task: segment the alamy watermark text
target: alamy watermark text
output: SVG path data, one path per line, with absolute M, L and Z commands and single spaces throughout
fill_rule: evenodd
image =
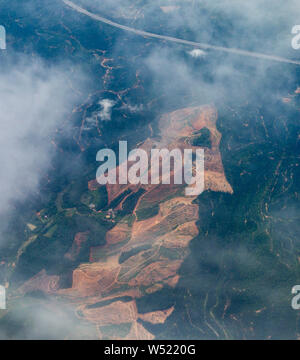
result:
M 6 48 L 6 31 L 4 26 L 0 25 L 0 50 L 5 50 Z
M 127 141 L 119 141 L 119 167 L 117 172 L 117 158 L 115 152 L 110 149 L 102 149 L 97 153 L 96 160 L 100 162 L 104 162 L 98 169 L 96 174 L 97 182 L 102 185 L 111 184 L 141 184 L 145 185 L 150 184 L 171 184 L 171 177 L 175 185 L 185 184 L 189 185 L 185 190 L 186 196 L 199 196 L 204 190 L 204 149 L 186 149 L 182 150 L 177 148 L 171 150 L 167 149 L 159 149 L 155 148 L 148 152 L 142 149 L 132 149 L 128 155 L 127 146 Z
M 295 25 L 292 29 L 292 34 L 295 35 L 292 39 L 292 43 L 291 44 L 293 49 L 295 50 L 299 50 L 300 48 L 300 25 Z

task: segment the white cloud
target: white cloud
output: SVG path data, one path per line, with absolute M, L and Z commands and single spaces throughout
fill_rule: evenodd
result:
M 69 71 L 67 66 L 59 65 L 49 67 L 41 61 L 35 60 L 34 63 L 24 60 L 15 64 L 11 64 L 0 70 L 0 162 L 1 166 L 0 185 L 0 217 L 9 214 L 13 202 L 17 200 L 24 200 L 38 189 L 40 179 L 50 164 L 54 148 L 51 143 L 56 127 L 60 126 L 66 115 L 71 111 L 75 101 L 75 96 L 68 85 L 69 81 L 68 77 Z
M 99 105 L 101 105 L 102 109 L 99 113 L 99 117 L 100 117 L 102 121 L 110 121 L 111 119 L 112 109 L 115 104 L 116 103 L 112 100 L 108 99 L 104 99 L 100 101 L 99 100 Z
M 119 109 L 123 110 L 127 110 L 132 113 L 135 113 L 143 111 L 144 107 L 144 105 L 142 104 L 136 105 L 138 104 L 133 105 L 129 103 L 125 104 Z
M 205 56 L 206 54 L 206 52 L 200 49 L 194 49 L 188 52 L 188 54 L 194 58 L 200 58 Z

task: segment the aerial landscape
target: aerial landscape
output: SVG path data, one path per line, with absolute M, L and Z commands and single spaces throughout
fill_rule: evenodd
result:
M 0 0 L 0 139 L 2 169 L 0 179 L 0 340 L 269 340 L 300 340 L 300 220 L 299 202 L 300 180 L 300 24 L 300 4 L 295 0 L 245 0 L 29 0 L 17 1 Z M 175 158 L 167 163 L 162 157 L 155 166 L 153 158 L 161 149 Z M 111 155 L 114 165 L 102 162 Z

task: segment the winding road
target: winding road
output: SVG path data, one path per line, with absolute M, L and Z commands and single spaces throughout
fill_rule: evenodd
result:
M 125 31 L 131 32 L 137 35 L 150 38 L 154 38 L 171 42 L 183 44 L 206 50 L 212 50 L 235 54 L 243 56 L 257 58 L 266 60 L 292 64 L 300 66 L 300 61 L 297 61 L 281 57 L 243 50 L 232 48 L 223 47 L 211 45 L 208 44 L 195 42 L 177 38 L 161 35 L 140 30 L 123 25 L 117 23 L 105 18 L 90 12 L 83 8 L 68 0 L 62 0 L 66 5 L 70 7 L 76 11 L 85 15 L 95 20 Z

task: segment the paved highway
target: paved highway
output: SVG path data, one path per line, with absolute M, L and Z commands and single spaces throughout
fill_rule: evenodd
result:
M 177 38 L 161 35 L 140 30 L 123 25 L 117 23 L 88 11 L 72 2 L 68 0 L 62 0 L 66 5 L 70 7 L 76 11 L 85 15 L 95 20 L 125 31 L 131 32 L 137 35 L 150 38 L 154 38 L 166 41 L 183 44 L 191 46 L 195 48 L 200 48 L 206 50 L 212 50 L 235 54 L 243 56 L 257 58 L 266 60 L 279 62 L 292 64 L 300 66 L 300 61 L 291 60 L 286 58 L 270 55 L 232 48 L 223 47 L 200 43 Z

